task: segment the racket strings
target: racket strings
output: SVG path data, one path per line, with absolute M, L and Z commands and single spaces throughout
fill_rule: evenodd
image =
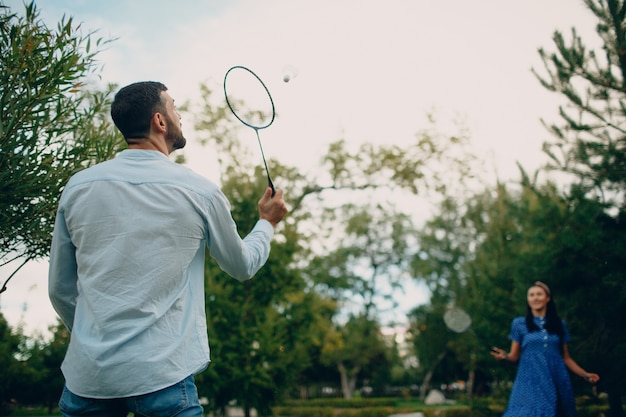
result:
M 229 99 L 231 103 L 230 107 L 232 112 L 236 117 L 240 121 L 245 125 L 256 130 L 262 129 L 269 125 L 273 117 L 271 109 L 252 109 L 250 105 L 243 101 L 236 101 L 237 99 L 229 95 Z
M 252 71 L 245 67 L 240 66 L 236 66 L 229 69 L 226 74 L 224 80 L 224 90 L 227 104 L 234 116 L 245 125 L 254 129 L 263 129 L 269 127 L 273 122 L 275 118 L 275 108 L 273 99 L 268 89 L 261 79 Z
M 447 311 L 444 315 L 444 321 L 447 327 L 451 330 L 455 332 L 460 333 L 467 331 L 471 326 L 471 317 L 463 310 L 459 308 L 454 308 Z
M 275 193 L 275 189 L 271 179 L 259 133 L 259 130 L 269 127 L 274 121 L 276 115 L 274 102 L 268 89 L 261 79 L 252 71 L 246 67 L 238 66 L 234 66 L 227 71 L 224 80 L 223 88 L 227 104 L 234 116 L 241 122 L 255 131 L 261 152 L 263 162 L 267 176 L 268 185 L 272 190 L 272 197 Z

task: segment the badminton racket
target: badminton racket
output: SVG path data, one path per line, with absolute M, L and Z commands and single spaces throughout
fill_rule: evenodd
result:
M 448 329 L 456 333 L 464 333 L 470 331 L 473 335 L 477 337 L 480 342 L 483 343 L 483 340 L 471 329 L 472 321 L 471 316 L 464 310 L 459 307 L 452 307 L 447 309 L 443 316 L 444 323 Z M 493 347 L 489 349 L 493 351 Z
M 272 197 L 275 193 L 275 189 L 269 171 L 264 153 L 259 131 L 268 127 L 274 122 L 275 116 L 275 109 L 273 100 L 268 88 L 258 75 L 248 68 L 241 66 L 233 66 L 225 73 L 223 86 L 226 102 L 233 115 L 242 123 L 246 126 L 254 130 L 260 148 L 269 186 L 272 190 Z
M 472 323 L 471 318 L 467 312 L 460 308 L 456 307 L 452 307 L 447 310 L 444 314 L 443 319 L 445 324 L 447 328 L 456 333 L 463 333 L 469 330 Z

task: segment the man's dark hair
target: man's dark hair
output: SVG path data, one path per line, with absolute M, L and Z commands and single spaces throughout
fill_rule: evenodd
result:
M 150 122 L 153 115 L 157 112 L 165 110 L 163 104 L 161 97 L 161 92 L 167 91 L 167 87 L 160 82 L 146 81 L 131 84 L 118 91 L 111 106 L 111 115 L 115 124 L 126 140 L 133 138 L 146 138 L 150 130 Z

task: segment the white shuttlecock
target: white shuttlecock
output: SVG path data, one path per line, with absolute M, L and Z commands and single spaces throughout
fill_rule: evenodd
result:
M 298 72 L 296 68 L 291 65 L 286 65 L 283 69 L 283 81 L 286 83 L 290 81 L 297 76 Z

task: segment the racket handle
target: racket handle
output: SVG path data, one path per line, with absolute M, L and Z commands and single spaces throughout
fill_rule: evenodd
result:
M 275 188 L 271 179 L 269 175 L 268 174 L 267 180 L 268 178 L 268 186 L 272 189 L 272 193 L 271 196 L 274 197 L 276 192 Z

